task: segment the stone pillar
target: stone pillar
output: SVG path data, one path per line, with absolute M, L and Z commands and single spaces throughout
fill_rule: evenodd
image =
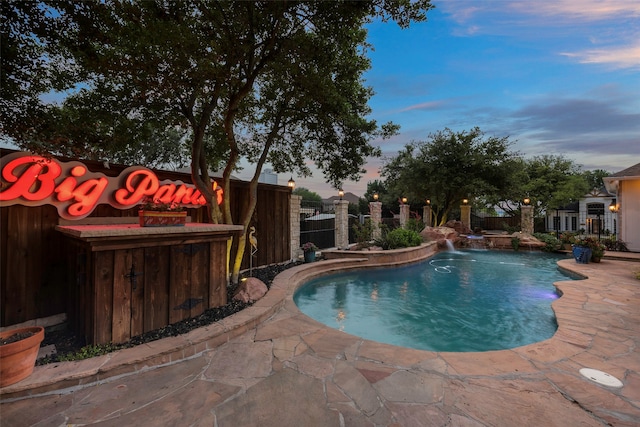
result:
M 381 230 L 380 225 L 382 221 L 382 202 L 370 202 L 369 206 L 371 218 L 372 232 L 372 236 L 371 236 L 373 240 L 380 239 L 381 237 Z
M 349 245 L 349 235 L 348 230 L 349 225 L 348 216 L 348 206 L 349 202 L 346 200 L 335 200 L 335 244 L 338 249 L 347 249 Z
M 471 206 L 467 204 L 466 206 L 464 204 L 460 206 L 461 214 L 461 221 L 467 228 L 471 229 Z
M 409 218 L 410 206 L 407 204 L 401 203 L 400 206 L 400 226 L 403 227 L 405 226 Z
M 527 205 L 522 205 L 521 208 L 521 232 L 525 234 L 532 235 L 534 231 L 534 229 L 533 206 Z
M 302 254 L 300 240 L 300 222 L 301 204 L 302 196 L 292 194 L 290 200 L 290 248 L 291 260 L 294 261 Z
M 424 225 L 429 227 L 433 227 L 432 212 L 431 205 L 425 205 L 423 208 L 423 221 Z

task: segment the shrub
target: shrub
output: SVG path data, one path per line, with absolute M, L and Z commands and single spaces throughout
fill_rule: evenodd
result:
M 372 239 L 373 226 L 370 218 L 368 218 L 364 221 L 364 225 L 357 221 L 352 227 L 354 231 L 356 243 L 361 248 L 365 248 L 369 247 Z
M 394 249 L 408 247 L 419 246 L 422 242 L 422 238 L 418 232 L 404 228 L 397 228 L 383 235 L 383 237 L 375 243 L 385 249 Z
M 558 251 L 561 247 L 561 241 L 557 239 L 554 235 L 547 233 L 534 233 L 533 236 L 545 244 L 544 251 L 551 252 Z
M 607 251 L 621 251 L 626 252 L 629 250 L 628 249 L 625 242 L 621 240 L 616 239 L 614 235 L 612 237 L 605 239 L 602 240 L 602 242 L 605 246 Z

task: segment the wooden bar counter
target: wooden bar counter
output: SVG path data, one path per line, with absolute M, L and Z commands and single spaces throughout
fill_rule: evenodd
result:
M 69 281 L 69 325 L 76 333 L 85 338 L 87 344 L 123 343 L 133 337 L 200 314 L 206 309 L 225 305 L 227 301 L 227 239 L 242 232 L 242 226 L 188 223 L 180 227 L 141 227 L 135 224 L 85 225 L 60 225 L 55 228 L 65 235 L 69 266 L 68 270 L 74 275 Z

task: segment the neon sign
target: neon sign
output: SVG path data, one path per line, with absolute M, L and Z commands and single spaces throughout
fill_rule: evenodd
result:
M 117 177 L 108 177 L 101 173 L 90 172 L 85 165 L 77 161 L 65 162 L 25 153 L 13 153 L 0 159 L 1 173 L 0 206 L 19 204 L 27 206 L 35 206 L 50 204 L 56 207 L 60 216 L 66 219 L 81 219 L 87 216 L 100 204 L 108 204 L 119 209 L 129 209 L 141 203 L 148 197 L 163 203 L 176 203 L 188 207 L 199 207 L 207 204 L 205 198 L 195 186 L 181 181 L 159 180 L 155 173 L 149 169 L 140 166 L 128 167 Z M 214 181 L 213 188 L 217 203 L 221 205 L 223 198 L 222 188 Z

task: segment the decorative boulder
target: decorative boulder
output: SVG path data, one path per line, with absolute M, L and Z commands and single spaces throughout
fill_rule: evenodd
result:
M 450 220 L 443 226 L 454 229 L 458 234 L 473 234 L 473 231 L 463 223 L 460 221 L 454 220 Z
M 236 290 L 233 295 L 232 299 L 236 301 L 240 301 L 246 303 L 254 302 L 258 300 L 264 296 L 268 290 L 267 286 L 259 279 L 254 277 L 250 277 L 241 282 Z
M 445 227 L 425 227 L 420 234 L 424 241 L 443 241 L 448 239 L 453 240 L 457 238 L 458 234 L 453 228 Z

